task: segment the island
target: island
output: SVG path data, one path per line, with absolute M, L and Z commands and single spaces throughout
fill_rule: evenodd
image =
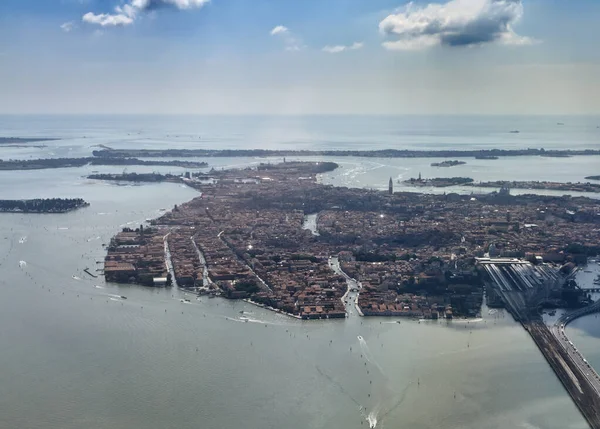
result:
M 294 317 L 304 319 L 343 319 L 352 305 L 361 316 L 403 317 L 428 320 L 479 317 L 485 290 L 488 307 L 504 307 L 525 328 L 592 427 L 600 429 L 600 378 L 565 335 L 564 326 L 575 318 L 600 310 L 600 301 L 593 302 L 588 291 L 578 286 L 573 277 L 578 265 L 585 265 L 590 257 L 600 255 L 600 223 L 597 200 L 573 196 L 511 195 L 508 187 L 486 195 L 462 195 L 455 193 L 436 195 L 394 191 L 391 177 L 387 191 L 338 187 L 320 183 L 318 175 L 324 168 L 317 163 L 290 162 L 240 169 L 215 171 L 192 176 L 184 182 L 199 191 L 200 195 L 134 230 L 125 228 L 111 240 L 105 259 L 104 272 L 107 281 L 163 287 L 173 285 L 196 293 L 246 301 Z M 542 308 L 571 308 L 550 329 L 540 317 Z
M 600 180 L 600 175 L 597 175 L 593 176 L 588 176 L 584 178 L 587 180 Z
M 402 182 L 403 183 L 412 186 L 427 187 L 425 186 L 440 187 L 445 187 L 465 185 L 471 184 L 474 180 L 472 178 L 464 177 L 435 178 L 426 179 L 422 179 L 420 174 L 418 178 L 411 178 Z
M 583 197 L 514 196 L 507 192 L 476 196 L 454 194 L 436 195 L 332 187 L 318 182 L 318 173 L 324 169 L 320 163 L 289 162 L 242 169 L 216 171 L 192 176 L 184 182 L 202 193 L 196 199 L 178 206 L 156 219 L 145 229 L 123 230 L 114 237 L 105 260 L 106 280 L 160 286 L 172 283 L 200 294 L 207 293 L 233 299 L 243 299 L 292 316 L 305 319 L 345 317 L 350 278 L 362 285 L 356 300 L 357 307 L 363 315 L 429 318 L 476 317 L 481 306 L 485 274 L 476 261 L 487 254 L 509 258 L 540 259 L 562 264 L 584 260 L 600 251 L 600 221 L 596 213 L 597 202 Z M 316 215 L 317 235 L 304 226 L 307 214 Z
M 48 199 L 13 200 L 0 200 L 0 212 L 5 213 L 66 213 L 80 208 L 89 206 L 89 203 L 80 198 L 67 199 L 57 198 L 52 198 Z
M 12 137 L 0 137 L 0 145 L 5 144 L 20 144 L 35 143 L 52 141 L 56 141 L 61 139 L 53 138 L 32 138 Z
M 497 181 L 477 182 L 477 183 L 473 182 L 464 184 L 468 186 L 490 188 L 501 188 L 505 187 L 517 189 L 548 190 L 570 192 L 579 192 L 600 193 L 600 184 L 598 184 L 587 182 L 583 183 L 579 182 L 575 183 L 568 182 L 566 183 L 547 181 Z
M 511 149 L 447 150 L 408 150 L 392 149 L 370 150 L 284 150 L 256 149 L 114 149 L 106 148 L 93 151 L 93 156 L 113 158 L 118 157 L 130 158 L 135 157 L 309 157 L 320 156 L 343 157 L 397 158 L 471 158 L 479 156 L 502 157 L 555 155 L 574 156 L 600 156 L 600 149 L 590 149 L 574 150 L 570 149 L 558 150 L 547 150 L 543 148 Z
M 88 179 L 98 180 L 113 181 L 143 182 L 148 182 L 152 183 L 161 182 L 165 182 L 184 183 L 185 175 L 178 175 L 154 173 L 140 173 L 130 172 L 132 173 L 112 174 L 92 174 L 87 176 Z
M 432 168 L 433 167 L 450 167 L 467 164 L 463 161 L 453 160 L 447 160 L 441 162 L 431 163 Z
M 81 167 L 86 165 L 107 166 L 158 166 L 177 167 L 194 169 L 197 168 L 204 168 L 209 165 L 205 162 L 184 161 L 176 160 L 165 161 L 153 160 L 142 160 L 134 158 L 115 158 L 105 157 L 101 158 L 89 157 L 81 158 L 52 158 L 38 159 L 16 160 L 0 160 L 0 170 L 31 170 L 55 168 L 70 168 Z

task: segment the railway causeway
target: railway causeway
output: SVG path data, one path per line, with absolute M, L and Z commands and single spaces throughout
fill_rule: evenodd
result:
M 487 284 L 491 289 L 503 302 L 507 309 L 513 316 L 526 329 L 576 405 L 592 429 L 600 429 L 600 376 L 564 333 L 566 325 L 577 318 L 600 311 L 600 301 L 581 309 L 564 314 L 554 325 L 550 326 L 543 322 L 539 314 L 539 306 L 548 297 L 551 290 L 561 286 L 566 279 L 550 266 L 542 265 L 534 265 L 526 261 L 514 259 L 498 259 L 482 258 L 477 261 L 486 272 L 489 280 Z

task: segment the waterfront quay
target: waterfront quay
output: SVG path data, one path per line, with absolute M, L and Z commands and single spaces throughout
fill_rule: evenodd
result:
M 514 196 L 504 193 L 485 195 L 429 195 L 414 193 L 395 193 L 391 182 L 388 192 L 336 187 L 320 184 L 318 175 L 336 168 L 336 164 L 320 162 L 284 162 L 277 164 L 262 164 L 255 168 L 195 173 L 184 182 L 200 192 L 197 198 L 175 207 L 151 222 L 152 241 L 144 230 L 144 241 L 130 232 L 119 233 L 108 250 L 106 278 L 115 281 L 139 283 L 149 275 L 163 277 L 166 273 L 162 239 L 166 237 L 177 284 L 197 292 L 217 294 L 233 299 L 245 299 L 305 319 L 342 318 L 347 315 L 343 300 L 348 290 L 347 276 L 361 286 L 356 303 L 363 315 L 426 318 L 476 317 L 481 309 L 485 274 L 475 259 L 489 255 L 495 257 L 526 257 L 530 260 L 549 261 L 568 268 L 594 249 L 600 239 L 600 219 L 596 202 L 585 198 L 533 196 Z M 333 257 L 338 258 L 342 272 L 335 272 L 328 262 Z M 149 270 L 143 254 L 147 252 L 154 258 Z M 307 218 L 311 219 L 313 231 L 307 229 Z

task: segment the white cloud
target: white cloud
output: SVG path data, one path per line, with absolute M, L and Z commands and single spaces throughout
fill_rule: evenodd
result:
M 534 43 L 532 39 L 520 36 L 515 33 L 512 27 L 523 16 L 523 6 L 521 0 L 450 0 L 445 3 L 433 3 L 423 6 L 416 5 L 412 2 L 396 13 L 389 15 L 380 22 L 379 27 L 380 31 L 391 39 L 383 43 L 384 48 L 392 50 L 419 50 L 438 45 L 450 47 L 480 45 L 495 42 L 506 45 L 524 45 Z
M 351 45 L 328 45 L 322 48 L 322 51 L 329 53 L 340 53 L 345 51 L 356 50 L 363 48 L 364 44 L 363 42 L 355 42 Z
M 210 0 L 129 0 L 129 2 L 115 7 L 115 14 L 96 14 L 89 12 L 82 17 L 82 21 L 91 24 L 99 25 L 104 27 L 111 26 L 123 26 L 132 24 L 140 13 L 169 7 L 181 10 L 186 10 L 194 8 L 199 8 L 210 2 Z
M 289 33 L 289 29 L 286 27 L 282 25 L 278 25 L 271 30 L 270 34 L 273 35 L 284 34 Z
M 210 0 L 131 0 L 131 6 L 141 11 L 145 10 L 154 9 L 162 7 L 167 7 L 171 6 L 181 10 L 196 8 L 199 8 L 210 2 Z
M 99 25 L 103 27 L 112 26 L 123 26 L 132 24 L 135 20 L 133 18 L 124 14 L 96 14 L 89 12 L 82 17 L 82 21 L 86 23 Z
M 60 26 L 61 30 L 68 33 L 74 29 L 75 25 L 73 21 L 69 21 L 71 22 L 66 22 L 61 25 Z
M 278 25 L 270 31 L 270 35 L 278 37 L 282 39 L 285 45 L 285 51 L 300 51 L 306 47 L 303 43 L 301 39 L 297 37 L 286 27 L 282 25 Z

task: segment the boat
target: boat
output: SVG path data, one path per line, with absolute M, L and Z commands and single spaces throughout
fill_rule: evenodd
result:
M 508 132 L 511 133 L 516 134 L 521 132 L 518 130 L 512 130 Z
M 249 318 L 243 316 L 238 319 L 245 322 L 247 322 L 249 321 Z
M 127 297 L 125 296 L 120 296 L 121 299 L 125 299 L 126 301 Z

